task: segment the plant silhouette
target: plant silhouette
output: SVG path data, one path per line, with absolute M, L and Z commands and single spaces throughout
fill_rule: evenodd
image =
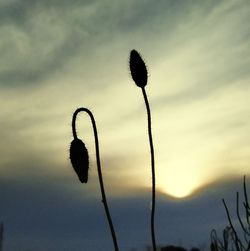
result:
M 4 250 L 3 249 L 3 241 L 4 231 L 4 227 L 3 222 L 1 222 L 0 227 L 0 251 Z
M 161 251 L 186 251 L 188 250 L 182 247 L 178 246 L 168 245 L 170 246 L 163 247 L 162 246 Z
M 101 193 L 102 197 L 102 203 L 103 203 L 106 215 L 109 225 L 113 241 L 115 251 L 119 251 L 119 249 L 115 232 L 111 217 L 108 206 L 106 198 L 102 174 L 100 158 L 99 147 L 99 143 L 97 129 L 94 117 L 92 113 L 89 109 L 85 108 L 78 108 L 74 113 L 72 119 L 72 131 L 74 139 L 71 143 L 70 152 L 70 157 L 72 165 L 78 176 L 79 180 L 83 183 L 87 183 L 88 179 L 88 167 L 89 169 L 88 153 L 86 148 L 83 142 L 77 137 L 76 128 L 76 123 L 77 115 L 81 112 L 86 112 L 89 116 L 91 120 L 92 125 L 94 134 L 95 142 L 96 158 L 98 175 L 100 186 Z
M 81 183 L 87 183 L 88 179 L 89 160 L 87 148 L 86 148 L 84 143 L 79 139 L 78 139 L 76 135 L 74 135 L 74 138 L 70 146 L 70 159 L 73 167 Z
M 226 211 L 226 213 L 229 224 L 223 231 L 223 240 L 220 240 L 217 235 L 216 230 L 213 229 L 211 232 L 211 243 L 210 247 L 211 251 L 227 251 L 231 250 L 242 251 L 250 250 L 250 208 L 248 200 L 248 196 L 246 186 L 246 178 L 244 175 L 243 184 L 244 198 L 243 205 L 245 212 L 244 222 L 242 219 L 239 208 L 239 192 L 236 193 L 236 212 L 240 228 L 238 231 L 236 229 L 233 224 L 233 222 L 230 215 L 229 210 L 224 199 L 222 199 L 223 204 Z M 242 230 L 241 233 L 239 230 Z
M 146 92 L 145 87 L 147 84 L 148 75 L 146 66 L 140 55 L 136 50 L 132 50 L 130 53 L 130 69 L 132 78 L 137 86 L 141 88 L 145 103 L 147 113 L 148 125 L 148 133 L 150 149 L 151 156 L 151 160 L 152 182 L 152 199 L 151 220 L 151 232 L 153 251 L 156 251 L 155 228 L 155 196 L 156 192 L 155 185 L 156 181 L 155 180 L 155 171 L 154 150 L 152 133 L 151 122 L 151 115 L 150 108 Z

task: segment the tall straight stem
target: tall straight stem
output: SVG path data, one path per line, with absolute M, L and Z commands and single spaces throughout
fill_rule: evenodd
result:
M 79 108 L 74 112 L 72 122 L 72 129 L 74 138 L 77 138 L 76 129 L 75 125 L 77 114 L 80 112 L 86 112 L 89 116 L 91 120 L 94 134 L 95 142 L 96 156 L 97 168 L 100 186 L 101 193 L 102 197 L 102 202 L 104 206 L 110 229 L 113 240 L 115 251 L 119 251 L 118 245 L 114 228 L 108 206 L 106 198 L 103 180 L 102 175 L 101 165 L 100 158 L 99 147 L 99 143 L 97 129 L 94 117 L 91 111 L 86 108 Z
M 155 194 L 156 194 L 155 190 L 156 185 L 155 184 L 155 169 L 154 150 L 153 141 L 151 123 L 151 115 L 150 108 L 147 96 L 146 91 L 144 87 L 142 87 L 142 91 L 146 107 L 147 112 L 148 124 L 148 132 L 150 148 L 151 158 L 151 162 L 152 180 L 152 199 L 151 218 L 151 233 L 152 241 L 153 251 L 156 251 L 155 229 Z

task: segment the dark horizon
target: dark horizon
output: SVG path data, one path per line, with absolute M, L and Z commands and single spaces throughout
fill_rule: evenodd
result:
M 84 186 L 77 196 L 82 196 L 81 201 L 70 194 L 63 195 L 57 187 L 48 187 L 41 184 L 28 187 L 20 183 L 15 190 L 10 191 L 8 184 L 1 181 L 0 191 L 9 191 L 9 194 L 1 194 L 2 201 L 1 205 L 1 219 L 4 223 L 4 250 L 15 251 L 19 250 L 22 245 L 24 250 L 45 250 L 49 251 L 58 250 L 79 250 L 84 246 L 90 251 L 94 251 L 101 247 L 105 250 L 113 250 L 112 241 L 101 202 L 101 197 L 89 198 L 84 197 Z M 188 249 L 196 246 L 202 250 L 208 250 L 210 243 L 210 233 L 213 229 L 217 229 L 219 236 L 228 223 L 225 211 L 221 199 L 225 198 L 234 217 L 235 217 L 236 191 L 240 191 L 240 198 L 243 198 L 243 177 L 233 180 L 219 181 L 193 197 L 182 200 L 169 198 L 162 194 L 158 193 L 156 215 L 156 229 L 158 244 L 162 246 L 170 245 L 181 246 Z M 145 246 L 150 246 L 149 215 L 150 193 L 144 192 L 132 197 L 110 198 L 109 202 L 121 249 L 129 251 L 132 247 L 138 250 L 144 250 Z M 15 213 L 17 206 L 19 214 Z M 51 202 L 45 204 L 45 200 Z

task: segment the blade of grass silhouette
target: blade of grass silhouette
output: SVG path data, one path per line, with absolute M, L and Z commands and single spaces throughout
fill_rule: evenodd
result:
M 115 232 L 108 206 L 105 192 L 103 180 L 102 175 L 101 164 L 100 160 L 99 143 L 97 129 L 94 117 L 92 113 L 89 109 L 85 108 L 78 108 L 74 113 L 72 119 L 72 131 L 74 139 L 77 139 L 76 126 L 76 121 L 77 115 L 81 112 L 86 112 L 89 116 L 91 120 L 92 125 L 94 134 L 95 142 L 96 158 L 98 175 L 100 186 L 101 193 L 102 197 L 102 203 L 103 203 L 106 215 L 109 225 L 112 237 L 115 250 L 115 251 L 119 251 L 119 249 Z
M 151 122 L 151 115 L 150 108 L 146 92 L 145 87 L 147 84 L 148 77 L 147 74 L 147 69 L 145 64 L 139 53 L 135 50 L 130 51 L 130 69 L 132 78 L 137 86 L 141 88 L 142 90 L 147 112 L 148 124 L 148 132 L 150 148 L 151 160 L 152 182 L 152 198 L 151 219 L 151 232 L 153 251 L 156 251 L 155 228 L 155 193 L 156 195 L 155 188 L 155 171 L 154 150 L 152 133 Z

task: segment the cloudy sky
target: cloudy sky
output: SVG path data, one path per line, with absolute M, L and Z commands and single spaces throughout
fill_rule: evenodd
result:
M 70 251 L 87 250 L 112 250 L 112 243 L 101 203 L 96 170 L 93 134 L 89 118 L 83 114 L 79 116 L 77 123 L 78 134 L 89 149 L 90 161 L 89 183 L 85 185 L 80 184 L 69 162 L 68 151 L 71 138 L 71 118 L 75 108 L 83 106 L 89 108 L 94 114 L 98 128 L 104 179 L 121 249 L 125 251 L 134 248 L 141 250 L 150 243 L 149 221 L 151 173 L 145 109 L 141 91 L 131 80 L 128 63 L 130 50 L 135 49 L 140 52 L 148 67 L 149 81 L 146 88 L 152 111 L 152 123 L 155 146 L 158 200 L 156 226 L 158 244 L 181 244 L 185 246 L 201 245 L 208 243 L 210 229 L 223 227 L 227 222 L 220 199 L 225 196 L 234 207 L 235 191 L 241 189 L 243 174 L 250 174 L 250 27 L 250 1 L 216 0 L 201 1 L 195 0 L 123 1 L 107 0 L 0 0 L 0 104 L 2 108 L 0 115 L 0 153 L 0 219 L 5 225 L 4 248 L 9 251 L 26 250 Z

